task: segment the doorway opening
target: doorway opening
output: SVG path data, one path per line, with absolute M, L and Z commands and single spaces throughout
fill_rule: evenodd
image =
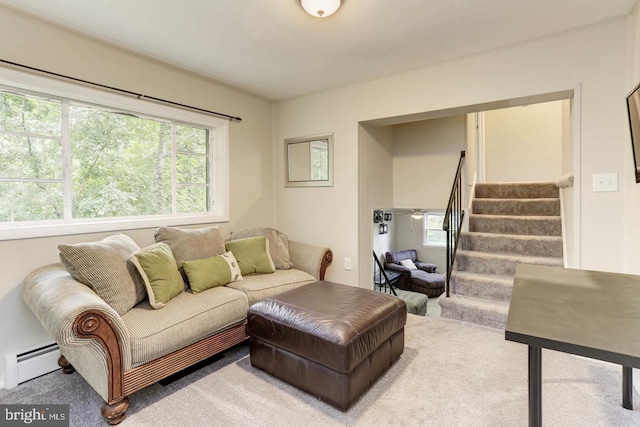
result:
M 460 152 L 466 150 L 464 200 L 468 202 L 476 182 L 556 181 L 567 175 L 576 176 L 575 182 L 579 184 L 579 112 L 575 107 L 576 90 L 560 92 L 449 109 L 367 121 L 359 123 L 359 264 L 362 269 L 359 275 L 359 286 L 371 287 L 372 261 L 369 255 L 373 249 L 382 259 L 386 251 L 412 249 L 420 251 L 421 257 L 438 265 L 440 273 L 446 270 L 445 250 L 427 239 L 434 222 L 423 219 L 435 216 L 446 208 Z M 562 190 L 564 201 L 569 258 L 574 266 L 578 265 L 577 243 L 579 191 L 571 187 Z M 389 215 L 382 232 L 379 224 L 373 221 L 373 210 L 381 210 Z M 418 209 L 426 214 L 420 219 L 401 213 Z

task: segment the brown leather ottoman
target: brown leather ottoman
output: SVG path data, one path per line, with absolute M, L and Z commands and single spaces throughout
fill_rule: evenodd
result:
M 378 292 L 330 282 L 316 282 L 259 302 L 251 306 L 248 313 L 248 331 L 250 338 L 250 357 L 252 365 L 286 382 L 299 388 L 344 411 L 364 393 L 391 365 L 402 354 L 404 347 L 404 326 L 406 322 L 406 309 L 404 300 Z

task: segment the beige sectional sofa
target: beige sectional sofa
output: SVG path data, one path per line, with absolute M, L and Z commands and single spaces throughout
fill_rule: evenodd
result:
M 333 253 L 327 248 L 289 240 L 274 229 L 251 229 L 247 235 L 263 235 L 280 239 L 278 249 L 269 241 L 275 252 L 285 250 L 285 263 L 272 273 L 244 275 L 243 279 L 197 293 L 187 290 L 175 296 L 160 309 L 153 309 L 147 296 L 128 309 L 116 305 L 117 310 L 100 297 L 92 284 L 86 285 L 86 277 L 69 265 L 69 260 L 62 256 L 63 263 L 46 266 L 31 273 L 23 282 L 22 291 L 24 300 L 60 347 L 61 355 L 60 364 L 66 373 L 77 371 L 105 399 L 101 413 L 111 425 L 122 421 L 128 406 L 128 395 L 248 339 L 245 326 L 249 305 L 266 298 L 323 279 L 327 267 L 331 262 Z M 190 246 L 187 233 L 186 258 L 179 259 L 180 247 L 173 247 L 177 263 L 211 255 L 206 239 Z M 204 250 L 204 255 L 198 253 L 200 249 Z

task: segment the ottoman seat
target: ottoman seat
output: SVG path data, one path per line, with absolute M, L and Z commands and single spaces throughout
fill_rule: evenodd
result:
M 402 299 L 405 303 L 407 307 L 407 312 L 413 314 L 424 316 L 427 314 L 428 298 L 426 294 L 398 289 L 395 289 L 397 296 Z
M 328 282 L 316 282 L 259 302 L 251 306 L 248 313 L 248 328 L 252 365 L 314 395 L 344 411 L 385 372 L 404 350 L 404 325 L 406 321 L 406 307 L 404 301 L 396 297 L 364 289 Z
M 411 291 L 422 293 L 433 299 L 434 298 L 439 296 L 445 291 L 445 280 L 442 274 L 436 273 L 429 273 L 422 270 L 411 270 Z

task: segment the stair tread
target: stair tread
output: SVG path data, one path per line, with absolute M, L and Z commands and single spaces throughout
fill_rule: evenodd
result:
M 508 313 L 510 302 L 492 300 L 476 297 L 457 294 L 454 294 L 449 297 L 445 297 L 444 295 L 438 299 L 438 303 L 442 306 L 447 305 L 457 304 L 475 307 L 475 308 L 492 310 L 506 315 Z
M 458 272 L 454 270 L 452 274 L 451 286 L 452 294 L 486 299 L 494 301 L 510 301 L 513 287 L 513 277 L 482 273 Z
M 556 215 L 548 215 L 535 216 L 484 214 L 469 214 L 469 229 L 473 232 L 480 232 L 490 234 L 503 234 L 529 236 L 561 236 L 561 217 Z
M 529 203 L 533 203 L 541 201 L 559 201 L 559 197 L 555 197 L 551 198 L 547 197 L 541 198 L 492 198 L 482 197 L 484 198 L 479 198 L 473 199 L 479 201 L 498 201 L 502 202 L 509 201 L 520 201 Z
M 553 182 L 505 182 L 501 183 L 477 183 L 475 190 L 475 198 L 496 197 L 510 197 L 533 198 L 538 197 L 541 195 L 549 197 L 558 197 L 559 191 L 557 185 Z
M 498 275 L 490 274 L 478 273 L 467 271 L 460 271 L 454 269 L 452 272 L 452 277 L 459 277 L 465 279 L 477 279 L 486 281 L 503 282 L 501 283 L 512 285 L 513 283 L 513 277 L 504 275 Z
M 552 242 L 558 241 L 562 242 L 562 236 L 531 235 L 523 235 L 513 234 L 493 233 L 472 231 L 468 231 L 466 232 L 461 232 L 461 235 L 478 236 L 485 236 L 488 238 L 496 239 L 499 238 L 508 238 L 518 240 L 533 240 L 554 241 Z
M 524 263 L 534 263 L 532 264 L 550 262 L 563 264 L 564 262 L 563 258 L 554 257 L 550 257 L 528 256 L 516 254 L 509 254 L 488 252 L 467 250 L 461 250 L 459 249 L 456 253 L 460 255 L 475 256 L 487 258 L 496 258 L 516 261 L 520 261 Z
M 472 213 L 503 215 L 518 215 L 522 216 L 535 215 L 543 215 L 556 216 L 560 215 L 560 198 L 516 198 L 512 199 L 502 198 L 479 198 L 472 201 Z
M 505 219 L 513 219 L 526 221 L 527 220 L 555 220 L 560 221 L 561 217 L 558 215 L 529 215 L 525 216 L 517 215 L 508 215 L 486 214 L 470 213 L 469 216 L 472 217 L 478 217 L 498 220 Z
M 512 234 L 494 233 L 488 233 L 474 231 L 461 233 L 459 243 L 460 250 L 475 251 L 482 251 L 492 253 L 496 253 L 528 256 L 561 257 L 563 249 L 562 238 L 559 236 L 549 236 L 534 234 L 525 235 L 521 234 Z

